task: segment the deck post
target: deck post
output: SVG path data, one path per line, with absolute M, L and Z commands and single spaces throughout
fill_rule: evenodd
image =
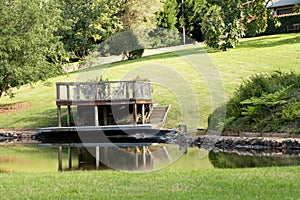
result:
M 99 146 L 97 146 L 95 147 L 96 153 L 95 151 L 96 157 L 96 168 L 98 171 L 99 167 L 100 155 L 100 150 Z
M 68 167 L 70 171 L 72 168 L 72 147 L 69 146 L 68 149 L 68 162 L 69 166 Z
M 146 167 L 146 163 L 147 165 L 146 160 L 146 148 L 144 145 L 142 148 L 143 160 L 143 165 L 145 169 Z
M 58 119 L 57 124 L 58 122 L 58 127 L 61 127 L 62 126 L 61 119 L 61 107 L 59 104 L 57 107 L 57 121 Z
M 146 150 L 150 156 L 150 164 L 153 165 L 154 163 L 154 158 L 155 160 L 154 156 L 150 150 L 149 147 L 146 147 Z
M 142 124 L 145 124 L 145 104 L 142 104 Z
M 167 150 L 165 146 L 163 146 L 163 150 L 166 156 L 170 163 L 172 162 L 172 159 Z
M 109 163 L 108 162 L 108 148 L 106 145 L 103 149 L 103 153 L 104 159 L 103 157 L 104 163 L 105 164 Z
M 98 106 L 95 106 L 95 126 L 99 126 L 98 112 L 99 108 L 98 110 Z
M 59 146 L 58 149 L 58 171 L 62 171 L 62 146 Z
M 70 121 L 71 111 L 71 107 L 69 104 L 67 107 L 67 125 L 69 128 L 70 125 Z
M 139 165 L 138 158 L 138 154 L 139 150 L 137 146 L 135 148 L 135 168 L 138 169 Z
M 103 106 L 103 117 L 104 125 L 107 125 L 108 122 L 107 117 L 107 110 L 106 106 Z
M 134 124 L 137 124 L 137 106 L 136 101 L 133 106 L 133 112 L 134 120 Z

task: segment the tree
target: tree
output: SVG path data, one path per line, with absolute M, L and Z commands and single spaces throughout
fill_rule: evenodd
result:
M 208 10 L 206 6 L 207 6 L 206 0 L 177 0 L 177 1 L 180 6 L 180 11 L 178 15 L 179 23 L 177 24 L 177 28 L 182 31 L 183 26 L 185 27 L 186 35 L 198 41 L 204 40 L 203 39 L 203 35 L 201 29 L 202 25 L 203 17 L 207 11 Z
M 156 26 L 156 13 L 161 10 L 162 6 L 162 5 L 159 0 L 114 0 L 119 2 L 120 3 L 120 7 L 121 9 L 119 13 L 119 17 L 123 23 L 125 28 L 128 29 L 139 29 L 152 28 Z
M 140 58 L 144 52 L 144 47 L 140 44 L 139 40 L 134 31 L 135 30 L 129 30 L 119 33 L 108 39 L 104 42 L 99 45 L 98 50 L 101 54 L 105 53 L 109 53 L 111 55 L 119 55 L 123 54 L 123 58 L 127 58 L 129 60 Z
M 0 0 L 0 27 L 1 25 L 0 34 L 0 97 L 5 94 L 13 95 L 10 89 L 14 87 L 19 87 L 24 84 L 33 83 L 40 80 L 44 80 L 49 77 L 62 72 L 60 65 L 58 65 L 60 57 L 64 52 L 58 37 L 54 36 L 54 33 L 60 25 L 60 11 L 57 7 L 57 2 L 54 0 L 38 0 L 34 1 L 28 0 L 13 0 L 15 1 Z
M 300 4 L 296 4 L 293 9 L 293 12 L 298 13 L 300 13 Z
M 120 2 L 116 1 L 102 0 L 104 1 L 93 0 L 89 1 L 83 0 L 63 0 L 61 3 L 61 8 L 62 12 L 61 15 L 64 20 L 64 24 L 56 34 L 60 36 L 66 50 L 72 53 L 70 58 L 77 60 L 81 59 L 88 55 L 94 48 L 96 43 L 100 43 L 106 39 L 110 36 L 118 32 L 123 29 L 122 23 L 117 16 L 119 12 L 120 8 Z
M 157 14 L 157 25 L 160 27 L 169 29 L 177 31 L 178 30 L 176 26 L 176 25 L 178 22 L 178 21 L 177 17 L 180 9 L 179 10 L 179 5 L 177 2 L 177 0 L 167 0 L 164 2 L 163 9 L 159 12 Z
M 206 35 L 207 38 L 206 43 L 210 46 L 214 48 L 220 48 L 224 50 L 228 48 L 234 48 L 238 43 L 240 38 L 244 36 L 247 26 L 252 32 L 259 33 L 265 31 L 267 24 L 267 20 L 270 15 L 266 7 L 268 1 L 262 0 L 229 0 L 225 1 L 213 0 L 208 0 L 207 7 L 209 7 L 210 13 L 218 13 L 219 17 L 219 20 L 215 20 L 215 15 L 206 15 L 202 23 L 205 24 L 209 23 L 213 23 L 212 29 L 216 29 L 213 34 L 212 31 L 208 26 L 203 26 L 202 29 Z M 219 37 L 224 34 L 223 40 Z M 252 22 L 251 26 L 248 25 Z M 213 43 L 213 46 L 209 45 Z

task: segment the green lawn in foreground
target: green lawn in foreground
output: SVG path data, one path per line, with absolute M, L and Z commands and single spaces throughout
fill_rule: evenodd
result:
M 0 190 L 2 199 L 105 199 L 207 199 L 299 199 L 300 193 L 299 187 L 300 175 L 299 171 L 300 167 L 273 167 L 275 168 L 232 169 L 192 170 L 165 170 L 149 173 L 130 173 L 114 171 L 89 171 L 56 173 L 18 174 L 0 174 L 1 184 Z
M 140 59 L 132 61 L 123 61 L 112 64 L 108 66 L 104 65 L 82 71 L 78 74 L 77 72 L 51 79 L 46 83 L 38 83 L 31 86 L 25 86 L 20 89 L 15 91 L 16 97 L 12 100 L 7 97 L 0 98 L 0 104 L 23 102 L 29 102 L 31 107 L 17 112 L 6 114 L 0 114 L 0 128 L 32 128 L 50 126 L 56 126 L 55 86 L 55 82 L 60 81 L 73 81 L 80 80 L 84 75 L 90 79 L 96 76 L 102 75 L 110 80 L 117 80 L 124 79 L 129 80 L 138 76 L 152 80 L 156 78 L 155 74 L 161 74 L 159 81 L 168 80 L 172 89 L 159 85 L 154 85 L 153 96 L 154 101 L 158 102 L 162 105 L 172 105 L 167 121 L 166 126 L 176 127 L 180 123 L 184 123 L 188 124 L 190 128 L 206 128 L 207 124 L 207 117 L 212 112 L 211 97 L 204 78 L 208 78 L 212 82 L 214 82 L 215 74 L 210 74 L 205 77 L 199 75 L 195 69 L 188 61 L 190 58 L 196 60 L 199 65 L 207 69 L 211 69 L 214 65 L 219 72 L 225 88 L 227 98 L 229 98 L 241 81 L 256 73 L 270 72 L 276 70 L 288 71 L 293 70 L 300 74 L 300 35 L 295 33 L 244 39 L 238 47 L 225 52 L 221 51 L 210 51 L 207 55 L 202 44 L 184 47 L 172 53 L 163 53 L 144 57 Z M 181 108 L 179 103 L 180 99 L 184 99 L 184 105 L 188 105 L 190 99 L 194 99 L 192 94 L 194 94 L 200 105 L 192 107 L 186 110 L 187 115 L 181 114 Z M 199 123 L 189 125 L 191 119 L 198 119 Z M 192 92 L 188 91 L 184 81 L 188 83 Z M 139 71 L 140 68 L 147 69 L 142 72 Z M 183 121 L 181 121 L 181 116 L 185 116 Z M 182 77 L 183 82 L 178 77 Z M 192 108 L 194 112 L 189 112 Z M 200 118 L 196 115 L 200 113 Z

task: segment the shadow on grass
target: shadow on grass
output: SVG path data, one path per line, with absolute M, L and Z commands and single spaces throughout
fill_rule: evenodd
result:
M 74 72 L 72 73 L 85 72 L 90 72 L 96 70 L 111 68 L 126 64 L 131 64 L 156 60 L 168 59 L 173 58 L 185 56 L 201 54 L 220 52 L 220 50 L 215 50 L 210 48 L 204 47 L 193 47 L 191 48 L 184 48 L 177 50 L 166 50 L 164 53 L 164 50 L 160 51 L 158 49 L 158 53 L 156 54 L 144 56 L 142 58 L 131 60 L 127 60 L 117 61 L 112 63 L 106 64 L 102 64 L 97 66 L 79 70 L 79 71 Z
M 48 109 L 42 112 L 40 112 L 33 114 L 29 116 L 19 118 L 18 120 L 14 120 L 15 127 L 16 126 L 27 126 L 24 128 L 33 128 L 46 127 L 57 126 L 57 114 L 56 116 L 57 111 L 54 107 L 53 109 Z M 65 122 L 66 115 L 63 115 Z M 63 114 L 67 113 L 63 111 Z
M 277 40 L 275 39 L 282 38 L 281 36 L 269 36 L 268 38 L 262 37 L 264 38 L 255 39 L 247 41 L 242 42 L 238 47 L 239 48 L 261 48 L 270 47 L 274 47 L 287 44 L 291 44 L 300 43 L 300 37 L 298 36 L 297 36 L 290 38 L 279 40 Z M 277 41 L 272 41 L 275 40 Z

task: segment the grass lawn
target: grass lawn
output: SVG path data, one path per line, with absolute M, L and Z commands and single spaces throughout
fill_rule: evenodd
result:
M 205 48 L 201 45 L 184 47 L 172 53 L 163 53 L 149 56 L 133 61 L 123 61 L 104 66 L 104 65 L 89 69 L 50 79 L 45 83 L 38 83 L 31 86 L 25 86 L 15 91 L 16 97 L 12 99 L 5 97 L 0 98 L 0 104 L 27 102 L 31 104 L 29 108 L 5 114 L 0 114 L 0 128 L 32 128 L 48 126 L 56 126 L 55 81 L 75 81 L 86 77 L 91 78 L 102 75 L 110 80 L 114 80 L 134 78 L 138 75 L 142 78 L 147 78 L 161 84 L 154 84 L 153 99 L 163 105 L 171 104 L 172 108 L 168 117 L 167 126 L 177 126 L 182 120 L 180 116 L 184 116 L 191 120 L 198 114 L 182 115 L 180 102 L 196 98 L 200 115 L 197 126 L 205 128 L 207 124 L 207 117 L 211 111 L 211 90 L 209 93 L 209 84 L 215 80 L 216 74 L 211 73 L 210 69 L 215 66 L 223 82 L 227 98 L 231 96 L 241 81 L 256 73 L 268 72 L 276 70 L 300 72 L 300 39 L 299 34 L 284 34 L 278 35 L 244 39 L 239 47 L 225 52 L 208 50 L 208 54 L 205 53 Z M 195 150 L 165 169 L 149 173 L 133 173 L 114 171 L 85 171 L 29 173 L 0 173 L 0 199 L 156 199 L 299 199 L 300 195 L 299 185 L 300 179 L 300 167 L 278 167 L 235 169 L 212 169 L 209 162 L 200 170 L 196 162 L 192 163 L 189 159 L 200 152 Z M 40 152 L 36 149 L 24 148 L 24 160 L 15 160 L 19 162 L 32 159 L 27 157 L 30 153 L 34 157 L 41 153 L 50 156 L 49 160 L 55 161 L 57 156 L 52 150 Z M 197 61 L 201 69 L 209 69 L 199 74 L 190 61 Z M 2 155 L 13 154 L 17 148 L 7 148 L 2 151 Z M 158 80 L 153 77 L 155 73 L 159 73 Z M 189 96 L 190 90 L 194 94 Z M 57 166 L 48 166 L 52 169 Z M 173 83 L 168 85 L 163 83 Z M 186 111 L 192 108 L 188 107 Z
M 114 171 L 102 171 L 51 173 L 44 173 L 0 174 L 1 184 L 0 190 L 1 194 L 1 199 L 101 199 L 231 199 L 298 199 L 300 195 L 299 184 L 300 178 L 299 167 L 273 167 L 275 168 L 221 169 L 195 170 L 163 170 L 150 173 L 130 173 Z
M 40 82 L 31 86 L 25 86 L 15 91 L 15 98 L 1 97 L 0 104 L 5 104 L 21 102 L 27 102 L 31 104 L 29 108 L 5 114 L 0 114 L 0 128 L 31 128 L 51 126 L 56 126 L 55 86 L 55 82 L 60 81 L 73 81 L 85 79 L 90 79 L 102 75 L 104 79 L 115 80 L 129 80 L 137 77 L 146 78 L 155 83 L 153 91 L 153 100 L 163 105 L 172 105 L 167 121 L 166 126 L 177 127 L 178 124 L 188 124 L 188 127 L 193 128 L 199 127 L 202 128 L 207 128 L 207 118 L 212 109 L 212 95 L 218 95 L 218 90 L 213 90 L 209 91 L 210 87 L 219 87 L 219 89 L 225 88 L 227 98 L 230 98 L 236 88 L 243 80 L 256 73 L 269 72 L 276 70 L 300 72 L 300 35 L 296 34 L 286 34 L 243 39 L 240 45 L 236 48 L 225 52 L 208 50 L 206 54 L 206 49 L 202 44 L 191 46 L 187 46 L 175 51 L 146 56 L 140 59 L 132 61 L 122 61 L 107 65 L 103 65 L 50 79 L 45 83 Z M 201 73 L 199 73 L 195 67 L 195 63 L 201 67 Z M 218 77 L 217 71 L 222 79 L 222 85 L 217 81 Z M 215 72 L 212 67 L 216 68 Z

